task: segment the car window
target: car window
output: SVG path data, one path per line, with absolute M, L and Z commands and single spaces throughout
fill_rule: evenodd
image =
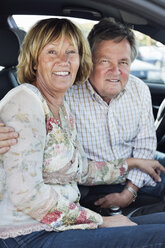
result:
M 31 26 L 39 20 L 53 17 L 51 16 L 33 15 L 14 15 L 13 17 L 18 27 L 26 31 L 27 32 Z M 68 19 L 72 20 L 75 24 L 79 26 L 83 32 L 85 36 L 87 36 L 89 32 L 95 23 L 97 23 L 97 21 L 88 20 L 88 19 L 74 18 L 69 18 L 68 16 Z M 63 18 L 65 17 L 55 16 L 59 18 Z
M 134 31 L 137 38 L 138 44 L 138 53 L 137 57 L 131 66 L 131 74 L 132 74 L 138 77 L 147 83 L 157 83 L 164 84 L 165 82 L 165 47 L 164 45 L 137 31 Z M 53 16 L 27 15 L 14 15 L 13 17 L 18 27 L 22 29 L 27 32 L 31 26 L 39 20 L 52 17 Z M 93 25 L 98 22 L 96 21 L 88 20 L 77 18 L 68 18 L 70 19 L 76 24 L 78 25 L 83 32 L 86 38 Z

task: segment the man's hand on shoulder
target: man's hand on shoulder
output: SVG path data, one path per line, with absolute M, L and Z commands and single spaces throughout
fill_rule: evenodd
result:
M 17 143 L 17 139 L 18 135 L 15 131 L 14 133 L 14 129 L 10 127 L 6 127 L 1 121 L 0 124 L 0 154 L 2 154 L 6 152 L 11 148 L 9 147 Z

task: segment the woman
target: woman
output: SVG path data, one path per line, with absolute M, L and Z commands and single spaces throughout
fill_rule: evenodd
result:
M 10 91 L 0 103 L 0 115 L 2 120 L 6 125 L 13 126 L 19 134 L 18 143 L 10 149 L 8 153 L 1 155 L 0 174 L 0 239 L 0 247 L 16 248 L 21 247 L 39 248 L 64 247 L 104 247 L 119 247 L 140 247 L 159 244 L 165 244 L 164 232 L 165 224 L 165 214 L 159 214 L 152 218 L 154 225 L 136 225 L 150 222 L 151 218 L 145 219 L 135 218 L 134 222 L 123 216 L 104 217 L 88 209 L 81 207 L 79 203 L 80 195 L 77 184 L 91 185 L 116 183 L 125 181 L 129 169 L 134 168 L 136 163 L 138 168 L 147 172 L 151 170 L 153 175 L 154 168 L 161 170 L 161 165 L 157 163 L 150 168 L 142 168 L 141 163 L 136 160 L 121 160 L 107 163 L 94 161 L 88 162 L 81 146 L 78 141 L 73 118 L 67 105 L 63 100 L 65 92 L 75 82 L 83 82 L 88 76 L 92 65 L 91 61 L 90 50 L 79 29 L 69 20 L 52 18 L 40 21 L 30 30 L 24 40 L 19 58 L 18 71 L 18 79 L 22 85 Z M 128 231 L 130 235 L 126 238 Z M 120 226 L 116 228 L 107 228 Z M 135 240 L 139 235 L 139 239 Z

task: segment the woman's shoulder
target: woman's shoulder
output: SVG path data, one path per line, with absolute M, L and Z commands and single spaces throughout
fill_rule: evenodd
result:
M 32 96 L 39 96 L 37 97 L 42 98 L 42 96 L 39 90 L 34 86 L 30 84 L 26 83 L 25 83 L 23 84 L 22 84 L 10 90 L 4 97 L 1 101 L 2 101 L 7 98 L 11 98 L 15 96 L 16 95 L 22 94 L 23 95 L 25 91 L 28 95 L 29 94 Z
M 29 102 L 33 99 L 35 101 L 42 102 L 42 97 L 39 91 L 35 86 L 25 83 L 26 84 L 22 84 L 14 88 L 7 93 L 1 101 L 0 104 L 0 109 L 8 103 L 10 102 L 11 103 L 21 102 L 24 103 L 25 99 L 29 101 Z
M 26 89 L 33 92 L 34 94 L 40 98 L 42 98 L 42 96 L 39 90 L 38 89 L 38 88 L 31 84 L 25 83 L 19 86 L 22 86 Z

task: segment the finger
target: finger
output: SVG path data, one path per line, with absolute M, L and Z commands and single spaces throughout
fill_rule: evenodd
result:
M 155 169 L 156 172 L 160 177 L 161 171 L 160 169 Z
M 2 147 L 4 148 L 0 148 L 0 154 L 3 154 L 7 152 L 10 148 L 11 147 Z
M 105 200 L 100 206 L 102 208 L 109 208 L 111 204 L 109 203 L 110 202 Z
M 158 169 L 163 172 L 165 173 L 165 166 L 164 168 L 161 164 L 158 168 L 155 169 Z
M 94 202 L 96 203 L 93 203 L 97 206 L 101 205 L 101 203 L 102 205 L 105 200 L 104 196 L 103 198 L 101 198 Z
M 155 170 L 152 170 L 152 172 L 150 174 L 152 178 L 153 178 L 155 182 L 161 182 L 161 177 L 157 174 Z
M 117 203 L 114 197 L 108 197 L 110 196 L 108 195 L 103 198 L 101 198 L 100 205 L 101 208 L 109 208 L 111 206 L 120 206 L 119 202 L 117 200 Z M 110 195 L 112 196 L 112 194 Z
M 3 125 L 2 127 L 0 124 L 0 133 L 4 133 L 13 132 L 15 131 L 14 128 L 10 127 L 7 127 Z
M 18 137 L 18 133 L 14 132 L 5 132 L 1 133 L 0 131 L 0 142 L 5 140 L 9 140 L 14 139 Z
M 128 226 L 137 226 L 138 224 L 134 222 L 130 221 L 128 224 Z
M 16 144 L 17 143 L 17 139 L 12 139 L 8 140 L 0 141 L 0 148 L 4 148 L 4 149 L 11 146 Z

